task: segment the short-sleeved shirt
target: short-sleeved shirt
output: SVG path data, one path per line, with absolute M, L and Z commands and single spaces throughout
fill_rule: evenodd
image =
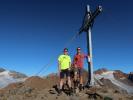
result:
M 66 55 L 62 54 L 64 55 L 60 55 L 58 58 L 58 60 L 60 64 L 61 70 L 68 69 L 70 66 L 71 60 L 70 56 Z
M 78 55 L 77 53 L 74 57 L 73 63 L 75 67 L 76 66 L 79 68 L 83 68 L 84 60 L 84 58 L 88 57 L 87 56 L 83 54 Z

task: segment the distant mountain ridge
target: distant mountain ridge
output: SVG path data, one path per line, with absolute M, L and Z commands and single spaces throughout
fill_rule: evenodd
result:
M 21 82 L 26 81 L 24 80 L 28 77 L 26 75 L 15 71 L 10 71 L 3 68 L 0 68 L 0 88 L 6 87 L 8 85 L 12 83 Z
M 133 91 L 133 82 L 128 79 L 128 74 L 121 72 L 123 71 L 117 70 L 111 71 L 104 68 L 103 68 L 94 72 L 94 76 L 95 82 L 94 89 L 92 86 L 92 90 L 90 87 L 89 89 L 87 88 L 81 92 L 80 93 L 81 96 L 76 96 L 77 99 L 64 99 L 64 97 L 71 97 L 64 94 L 60 96 L 57 96 L 58 94 L 54 86 L 59 86 L 59 77 L 57 73 L 52 73 L 45 77 L 34 76 L 30 77 L 23 78 L 23 74 L 21 77 L 14 78 L 11 74 L 12 72 L 14 75 L 14 72 L 5 70 L 6 71 L 0 72 L 0 85 L 4 77 L 5 84 L 7 82 L 6 86 L 0 90 L 0 95 L 1 93 L 0 99 L 6 98 L 8 100 L 42 100 L 42 99 L 47 100 L 52 100 L 56 98 L 59 100 L 88 100 L 88 94 L 90 93 L 91 95 L 96 92 L 97 93 L 102 97 L 106 97 L 108 96 L 115 99 L 108 99 L 111 100 L 133 100 L 133 95 L 132 97 Z M 85 70 L 83 70 L 83 79 L 86 80 L 87 80 L 88 72 Z M 13 79 L 15 81 L 9 81 L 9 84 L 7 80 L 11 80 Z M 104 99 L 95 99 L 98 100 L 106 100 Z M 15 97 L 12 99 L 11 98 L 13 96 Z M 15 72 L 15 74 L 19 74 L 17 73 Z M 25 99 L 22 98 L 25 97 Z M 18 79 L 19 81 L 16 80 Z M 59 99 L 58 98 L 62 97 Z M 81 98 L 83 99 L 78 99 Z
M 4 68 L 0 68 L 0 72 L 2 72 L 6 70 Z
M 128 93 L 133 93 L 133 82 L 129 80 L 128 76 L 129 78 L 129 74 L 123 73 L 122 71 L 118 70 L 110 71 L 106 69 L 102 68 L 103 69 L 100 69 L 94 72 L 95 74 L 95 79 L 96 77 L 99 81 L 100 79 L 102 83 L 103 82 L 104 85 L 105 80 L 108 80 L 111 81 L 107 84 L 105 83 L 108 87 L 110 82 L 113 83 L 115 86 L 116 88 L 116 86 L 120 89 L 126 90 Z

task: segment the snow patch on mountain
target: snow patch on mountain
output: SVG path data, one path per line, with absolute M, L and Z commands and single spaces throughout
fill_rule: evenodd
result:
M 125 90 L 129 93 L 133 93 L 133 86 L 129 86 L 115 79 L 114 75 L 112 74 L 116 71 L 106 71 L 108 72 L 104 72 L 101 74 L 95 74 L 96 79 L 100 79 L 99 80 L 103 78 L 105 79 L 109 79 L 113 84 Z
M 1 72 L 0 75 L 0 88 L 6 87 L 8 85 L 12 83 L 21 82 L 25 81 L 26 78 L 12 78 L 14 77 L 10 75 L 11 73 L 11 72 L 6 70 L 6 71 Z

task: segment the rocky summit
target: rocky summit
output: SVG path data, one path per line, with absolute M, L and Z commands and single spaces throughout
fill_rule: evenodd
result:
M 121 71 L 111 71 L 107 70 L 101 71 L 104 69 L 100 69 L 100 73 L 99 70 L 94 72 L 97 72 L 94 74 L 95 84 L 93 87 L 87 87 L 89 88 L 83 87 L 85 88 L 81 91 L 78 90 L 80 89 L 75 90 L 77 91 L 70 94 L 68 93 L 70 92 L 64 91 L 60 96 L 58 93 L 58 88 L 59 78 L 57 74 L 51 74 L 45 77 L 34 76 L 26 78 L 25 81 L 21 81 L 9 84 L 5 87 L 0 89 L 0 100 L 55 100 L 53 99 L 60 100 L 133 100 L 133 83 L 132 81 L 128 79 L 128 74 L 124 73 Z M 87 79 L 87 71 L 84 70 L 84 75 L 83 73 L 84 79 Z

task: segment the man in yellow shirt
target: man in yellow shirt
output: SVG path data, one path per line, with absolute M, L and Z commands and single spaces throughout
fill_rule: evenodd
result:
M 69 55 L 68 54 L 68 50 L 66 47 L 64 50 L 64 54 L 60 55 L 58 58 L 58 65 L 60 76 L 60 89 L 59 93 L 63 92 L 62 91 L 62 89 L 64 81 L 65 75 L 67 78 L 70 91 L 72 89 L 71 86 L 70 73 L 71 59 Z

